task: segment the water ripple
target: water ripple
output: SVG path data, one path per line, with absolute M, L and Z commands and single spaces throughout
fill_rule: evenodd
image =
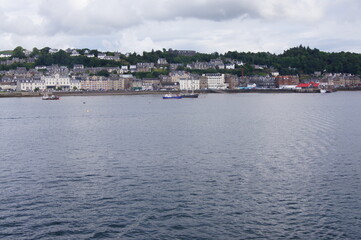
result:
M 42 101 L 14 99 L 9 100 L 6 107 L 0 106 L 0 140 L 3 147 L 0 164 L 0 239 L 11 239 L 358 239 L 360 235 L 361 169 L 360 130 L 361 110 L 356 104 L 361 100 L 361 94 L 336 93 L 325 96 L 314 94 L 269 94 L 206 95 L 196 101 L 163 102 L 159 96 L 120 96 L 87 98 L 87 108 L 93 110 L 85 115 L 82 97 L 66 97 L 56 105 L 43 105 Z

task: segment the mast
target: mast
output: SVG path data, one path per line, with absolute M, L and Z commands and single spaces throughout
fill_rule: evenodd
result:
M 194 94 L 194 79 L 192 76 L 191 81 L 192 94 Z

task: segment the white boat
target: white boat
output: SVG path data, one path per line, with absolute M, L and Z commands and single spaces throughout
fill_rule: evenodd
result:
M 327 92 L 326 89 L 320 89 L 320 93 L 326 93 Z
M 58 100 L 61 98 L 57 96 L 52 94 L 53 95 L 48 96 L 50 95 L 46 94 L 42 96 L 42 100 Z
M 167 95 L 166 93 L 163 97 L 163 99 L 180 99 L 183 97 L 180 95 L 176 94 L 176 95 L 169 93 Z

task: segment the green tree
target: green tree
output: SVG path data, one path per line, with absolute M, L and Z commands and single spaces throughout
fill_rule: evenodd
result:
M 110 75 L 110 73 L 106 70 L 100 70 L 102 71 L 98 71 L 95 75 L 100 76 L 109 77 Z
M 24 51 L 26 50 L 20 46 L 19 46 L 17 47 L 13 50 L 12 57 L 15 58 L 24 58 L 26 57 Z
M 35 47 L 34 47 L 30 55 L 30 57 L 34 57 L 39 55 L 40 53 L 40 51 Z
M 49 54 L 50 48 L 49 47 L 45 47 L 41 49 L 40 52 L 42 54 Z

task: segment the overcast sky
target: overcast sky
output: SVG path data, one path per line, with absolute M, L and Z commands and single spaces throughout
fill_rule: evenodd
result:
M 34 47 L 40 48 L 47 47 L 64 49 L 69 47 L 97 49 L 105 51 L 138 52 L 167 48 L 193 50 L 210 53 L 216 51 L 222 53 L 231 50 L 256 52 L 261 51 L 268 51 L 274 53 L 281 53 L 288 48 L 303 45 L 331 52 L 342 51 L 349 51 L 361 53 L 361 0 L 355 0 L 60 0 L 0 0 L 0 50 L 13 49 L 17 46 L 22 46 L 30 50 Z

